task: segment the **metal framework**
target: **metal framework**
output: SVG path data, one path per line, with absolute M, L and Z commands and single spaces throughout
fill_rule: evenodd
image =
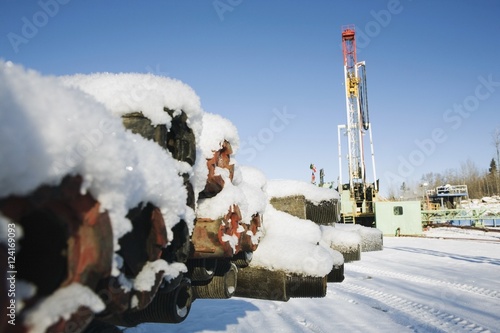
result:
M 346 130 L 348 141 L 348 167 L 350 188 L 354 188 L 355 183 L 366 184 L 366 169 L 364 157 L 364 150 L 363 139 L 364 131 L 369 131 L 374 177 L 376 180 L 373 145 L 372 135 L 369 120 L 365 62 L 357 62 L 356 51 L 355 29 L 353 25 L 343 26 L 342 37 L 342 42 L 345 82 L 346 96 L 347 126 L 338 127 Z
M 365 62 L 358 62 L 356 52 L 355 26 L 351 25 L 342 27 L 342 43 L 344 70 L 347 125 L 338 125 L 339 174 L 339 190 L 343 199 L 342 208 L 344 220 L 355 223 L 355 218 L 368 215 L 374 221 L 373 199 L 378 191 L 378 186 L 376 179 L 375 161 L 371 128 L 369 120 Z M 366 132 L 369 133 L 373 170 L 374 184 L 368 184 L 366 180 L 366 168 L 365 164 L 363 138 Z M 344 185 L 342 181 L 341 131 L 347 135 L 347 158 L 349 183 Z
M 496 212 L 492 212 L 486 207 L 479 207 L 481 208 L 465 209 L 449 209 L 427 210 L 421 210 L 421 217 L 423 225 L 429 225 L 443 223 L 453 223 L 458 222 L 459 225 L 469 222 L 470 225 L 474 225 L 478 223 L 482 225 L 489 223 L 496 227 L 496 226 L 500 225 L 500 213 Z
M 426 199 L 425 208 L 421 212 L 421 218 L 423 225 L 428 225 L 444 223 L 459 224 L 459 225 L 468 224 L 472 226 L 477 224 L 482 225 L 490 224 L 496 227 L 500 222 L 500 212 L 497 208 L 493 208 L 486 205 L 472 208 L 463 206 L 460 201 L 468 198 L 468 190 L 467 185 L 450 185 L 446 185 L 437 187 L 426 191 Z
M 445 186 L 440 186 L 435 189 L 431 189 L 426 192 L 427 196 L 433 197 L 434 196 L 438 197 L 443 196 L 468 197 L 468 190 L 467 185 L 443 185 Z
M 347 26 L 342 32 L 342 43 L 344 66 L 346 97 L 348 149 L 348 170 L 349 174 L 350 188 L 354 188 L 354 182 L 363 182 L 365 178 L 364 175 L 364 167 L 361 126 L 359 126 L 360 120 L 360 107 L 358 101 L 358 90 L 359 80 L 357 74 L 357 66 L 356 49 L 355 32 L 353 26 Z

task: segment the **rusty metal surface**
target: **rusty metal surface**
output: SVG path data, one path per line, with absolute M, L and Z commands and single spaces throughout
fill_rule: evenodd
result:
M 232 205 L 225 216 L 216 220 L 205 218 L 197 218 L 195 224 L 192 236 L 193 252 L 190 258 L 213 258 L 232 257 L 242 251 L 247 252 L 253 251 L 257 248 L 257 244 L 254 244 L 251 237 L 248 233 L 256 234 L 261 225 L 260 215 L 256 214 L 250 224 L 243 223 L 240 210 L 237 205 Z M 224 240 L 224 236 L 236 238 L 237 244 L 231 245 L 229 241 Z
M 230 156 L 233 152 L 230 144 L 228 141 L 224 141 L 221 145 L 221 149 L 213 152 L 213 157 L 207 160 L 208 176 L 206 184 L 205 189 L 199 193 L 199 198 L 210 198 L 214 196 L 220 192 L 224 186 L 224 181 L 221 175 L 216 173 L 216 167 L 227 169 L 229 172 L 229 179 L 232 181 L 234 174 L 234 165 L 230 163 Z
M 151 302 L 154 298 L 159 288 L 163 281 L 164 271 L 161 271 L 155 274 L 155 281 L 153 285 L 149 291 L 142 291 L 134 290 L 133 292 L 133 296 L 137 297 L 137 304 L 136 308 L 137 310 L 141 310 L 147 307 Z
M 59 321 L 47 328 L 46 333 L 76 332 L 82 332 L 92 320 L 94 317 L 94 313 L 89 308 L 85 307 L 79 307 L 69 318 L 65 319 L 60 319 Z
M 0 212 L 14 223 L 22 227 L 24 231 L 24 238 L 38 241 L 21 243 L 20 252 L 16 256 L 18 260 L 16 266 L 18 273 L 17 277 L 29 281 L 37 286 L 37 293 L 26 302 L 26 306 L 17 316 L 20 324 L 25 312 L 35 306 L 37 301 L 63 287 L 75 282 L 82 284 L 93 290 L 97 285 L 99 280 L 110 275 L 111 265 L 113 254 L 113 236 L 110 221 L 106 212 L 100 212 L 100 204 L 89 194 L 81 195 L 80 190 L 82 180 L 80 176 L 66 176 L 59 186 L 42 186 L 30 195 L 22 197 L 13 196 L 0 200 Z M 93 316 L 92 312 L 86 311 L 84 316 L 79 309 L 75 314 L 83 324 L 74 328 L 75 333 L 81 331 Z M 60 328 L 76 324 L 75 318 L 62 319 L 47 331 L 60 331 Z M 64 252 L 59 255 L 59 260 L 51 256 L 55 250 Z M 16 327 L 17 332 L 22 332 L 24 328 L 22 324 Z M 58 242 L 62 247 L 54 247 Z M 36 266 L 40 268 L 33 271 Z M 48 248 L 46 252 L 44 247 Z
M 224 251 L 220 247 L 219 236 L 219 232 L 222 226 L 221 220 L 214 220 L 207 218 L 197 218 L 195 224 L 192 236 L 192 241 L 194 248 L 194 252 L 191 256 L 195 258 L 213 257 L 224 256 Z
M 142 270 L 147 263 L 155 261 L 161 258 L 164 250 L 168 242 L 166 228 L 163 217 L 159 209 L 151 204 L 141 205 L 129 211 L 127 217 L 132 221 L 132 230 L 119 240 L 120 249 L 117 253 L 123 258 L 124 264 L 121 269 L 121 273 L 128 279 L 134 279 Z M 164 271 L 160 271 L 156 273 L 154 282 L 149 291 L 131 290 L 127 292 L 118 286 L 120 285 L 117 278 L 111 278 L 101 286 L 100 292 L 106 295 L 106 310 L 98 317 L 106 317 L 113 314 L 125 312 L 130 309 L 132 297 L 137 300 L 134 309 L 139 310 L 146 308 L 150 303 L 163 282 Z
M 123 270 L 125 275 L 133 277 L 139 273 L 147 261 L 154 261 L 160 258 L 163 250 L 168 242 L 165 224 L 161 213 L 158 208 L 149 203 L 145 205 L 141 204 L 128 212 L 127 217 L 132 223 L 132 230 L 119 239 L 120 249 L 116 252 L 124 259 L 124 266 Z
M 253 215 L 252 219 L 250 224 L 242 223 L 243 229 L 244 227 L 244 232 L 241 233 L 240 238 L 240 250 L 247 252 L 252 252 L 256 250 L 258 246 L 258 242 L 254 242 L 252 239 L 258 232 L 262 225 L 262 219 L 259 213 Z

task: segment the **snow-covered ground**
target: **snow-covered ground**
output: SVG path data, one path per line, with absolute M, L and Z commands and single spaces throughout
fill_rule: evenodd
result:
M 326 297 L 318 299 L 293 299 L 285 303 L 281 302 L 234 298 L 226 300 L 196 300 L 186 321 L 177 325 L 147 324 L 127 329 L 126 333 L 193 332 L 203 333 L 216 332 L 324 332 L 500 332 L 500 241 L 493 242 L 476 233 L 470 237 L 478 240 L 459 240 L 442 238 L 455 235 L 452 230 L 429 230 L 427 238 L 385 237 L 383 251 L 362 253 L 361 260 L 345 264 L 345 280 L 341 283 L 329 283 Z

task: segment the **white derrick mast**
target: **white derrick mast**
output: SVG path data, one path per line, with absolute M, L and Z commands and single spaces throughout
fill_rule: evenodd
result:
M 357 62 L 355 32 L 354 26 L 347 26 L 342 28 L 342 42 L 346 96 L 347 125 L 339 125 L 339 191 L 341 195 L 341 212 L 342 220 L 346 223 L 361 223 L 369 225 L 373 225 L 375 221 L 373 201 L 377 198 L 378 186 L 376 180 L 375 165 L 371 130 L 368 115 L 368 107 L 365 62 Z M 363 137 L 366 131 L 369 131 L 372 159 L 374 183 L 370 184 L 366 182 L 366 169 L 364 155 Z M 345 132 L 348 142 L 348 167 L 349 183 L 343 184 L 342 179 L 341 130 Z

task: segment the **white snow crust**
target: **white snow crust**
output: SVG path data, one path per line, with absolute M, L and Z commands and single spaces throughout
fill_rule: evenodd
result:
M 219 115 L 206 112 L 203 115 L 203 123 L 200 141 L 200 147 L 205 158 L 208 159 L 212 158 L 213 152 L 222 148 L 223 141 L 228 141 L 231 145 L 233 155 L 237 153 L 239 146 L 239 139 L 238 132 L 235 126 L 228 120 Z
M 170 127 L 171 117 L 164 111 L 164 107 L 178 112 L 183 111 L 188 115 L 188 123 L 198 138 L 201 127 L 201 118 L 203 113 L 199 98 L 191 87 L 178 80 L 166 77 L 151 74 L 129 73 L 97 73 L 88 75 L 81 74 L 59 77 L 66 85 L 77 87 L 93 96 L 110 110 L 119 116 L 132 112 L 140 112 L 152 121 L 153 125 L 165 124 Z
M 265 186 L 267 181 L 263 173 L 259 170 L 255 168 L 238 164 L 236 162 L 235 169 L 235 173 L 233 181 L 242 190 L 243 194 L 246 199 L 245 208 L 242 212 L 242 217 L 243 221 L 250 221 L 253 215 L 257 213 L 262 217 L 266 209 L 268 202 L 268 197 L 265 191 Z
M 153 262 L 147 262 L 143 267 L 141 271 L 136 277 L 134 281 L 134 289 L 140 291 L 150 291 L 155 281 L 157 272 L 163 271 L 163 277 L 168 281 L 173 279 L 183 272 L 187 272 L 187 269 L 185 265 L 181 263 L 176 263 L 168 264 L 165 260 L 159 259 Z
M 332 246 L 334 245 L 337 250 L 344 252 L 353 252 L 358 251 L 362 242 L 362 238 L 359 233 L 351 230 L 344 230 L 341 228 L 337 228 L 334 226 L 321 226 L 322 236 L 322 241 L 328 246 Z
M 78 283 L 73 283 L 65 287 L 59 289 L 39 303 L 36 307 L 28 311 L 25 321 L 27 326 L 30 327 L 29 333 L 44 333 L 46 329 L 60 320 L 61 318 L 66 320 L 82 306 L 89 308 L 93 312 L 97 313 L 104 310 L 105 306 L 101 299 L 89 288 Z
M 209 218 L 214 220 L 226 215 L 233 204 L 238 205 L 242 211 L 248 206 L 246 203 L 246 199 L 242 190 L 239 186 L 234 185 L 230 180 L 228 170 L 218 168 L 219 173 L 223 178 L 225 183 L 223 189 L 214 197 L 205 199 L 201 199 L 198 201 L 197 214 L 198 217 Z
M 282 270 L 286 272 L 319 277 L 327 275 L 335 264 L 337 266 L 343 264 L 343 257 L 335 254 L 339 253 L 328 246 L 321 245 L 322 234 L 318 225 L 308 220 L 303 220 L 283 212 L 277 210 L 268 203 L 264 216 L 264 235 L 259 244 L 259 246 L 253 254 L 252 262 L 249 264 L 253 267 L 263 267 L 272 270 Z
M 307 200 L 315 204 L 319 204 L 323 201 L 327 201 L 340 198 L 338 192 L 332 189 L 322 188 L 307 182 L 292 180 L 268 180 L 266 191 L 270 197 L 285 197 L 295 195 L 304 195 Z
M 359 234 L 361 241 L 361 252 L 371 251 L 382 250 L 383 244 L 383 235 L 380 229 L 373 228 L 367 227 L 357 224 L 351 224 L 335 223 L 335 228 L 336 228 L 342 231 L 353 232 Z

